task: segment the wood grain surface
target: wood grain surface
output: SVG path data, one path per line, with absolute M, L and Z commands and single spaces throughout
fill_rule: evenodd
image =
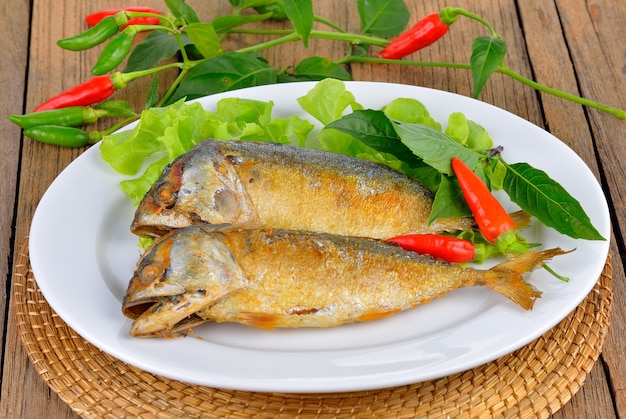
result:
M 96 10 L 120 6 L 122 2 L 110 0 L 15 0 L 0 3 L 0 22 L 5 34 L 0 39 L 2 54 L 0 64 L 1 96 L 0 143 L 2 150 L 0 166 L 0 276 L 2 295 L 0 302 L 2 346 L 0 418 L 74 418 L 78 417 L 47 386 L 35 371 L 21 346 L 11 305 L 11 277 L 17 249 L 23 238 L 28 236 L 31 219 L 41 196 L 59 173 L 84 150 L 63 149 L 22 138 L 20 130 L 6 119 L 6 115 L 28 112 L 44 100 L 87 79 L 99 52 L 98 48 L 82 53 L 66 51 L 56 46 L 56 40 L 85 30 L 84 16 Z M 623 264 L 625 257 L 623 232 L 626 228 L 626 121 L 531 89 L 508 77 L 496 74 L 487 84 L 479 99 L 509 111 L 551 132 L 575 150 L 588 165 L 601 183 L 611 206 L 614 303 L 612 321 L 601 356 L 582 388 L 563 408 L 554 414 L 553 418 L 626 418 L 626 287 Z M 626 2 L 610 0 L 523 0 L 476 0 L 462 5 L 492 23 L 508 44 L 506 67 L 543 84 L 624 109 L 626 100 Z M 429 87 L 471 96 L 471 76 L 468 70 L 362 64 L 352 64 L 348 68 L 355 80 L 396 82 Z M 485 32 L 481 25 L 460 18 L 443 41 L 413 55 L 414 60 L 468 62 L 472 40 Z M 347 52 L 345 43 L 312 39 L 308 49 L 295 42 L 262 53 L 276 67 L 291 67 L 304 57 L 316 55 L 339 59 Z M 360 31 L 356 7 L 349 1 L 314 0 L 316 13 L 353 32 Z M 207 21 L 230 10 L 228 0 L 211 1 L 189 0 L 201 19 Z M 451 4 L 438 0 L 407 0 L 412 24 L 421 16 Z M 116 95 L 141 108 L 150 80 L 138 80 Z M 223 46 L 240 48 L 259 40 L 242 35 L 230 37 Z M 166 9 L 160 0 L 143 0 L 142 4 Z M 274 22 L 270 26 L 287 28 L 284 22 Z

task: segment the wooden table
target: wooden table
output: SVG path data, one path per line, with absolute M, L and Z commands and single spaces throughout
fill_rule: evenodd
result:
M 3 116 L 28 112 L 45 99 L 87 79 L 99 49 L 80 54 L 61 50 L 55 44 L 56 40 L 84 30 L 83 16 L 95 10 L 119 6 L 121 2 L 89 0 L 14 0 L 0 4 L 0 22 L 5 34 L 0 39 L 2 53 L 0 77 L 2 81 L 0 132 L 2 155 L 0 162 L 0 276 L 3 293 L 0 303 L 2 346 L 0 417 L 27 418 L 39 417 L 72 418 L 76 416 L 46 385 L 33 368 L 20 343 L 11 302 L 11 281 L 17 251 L 28 234 L 32 215 L 43 193 L 59 172 L 83 151 L 40 144 L 22 136 L 19 129 Z M 574 418 L 597 418 L 626 417 L 626 282 L 624 276 L 624 239 L 620 232 L 626 228 L 626 122 L 610 115 L 537 92 L 501 75 L 495 75 L 483 91 L 481 100 L 494 104 L 546 129 L 572 147 L 590 167 L 602 184 L 610 204 L 614 235 L 611 239 L 614 300 L 611 326 L 605 341 L 602 355 L 580 391 L 553 417 Z M 466 7 L 491 22 L 508 43 L 507 66 L 543 84 L 624 109 L 626 104 L 626 2 L 610 0 L 585 1 L 581 0 L 476 0 Z M 349 68 L 355 80 L 397 82 L 425 86 L 466 95 L 471 95 L 471 76 L 466 70 L 355 64 Z M 445 39 L 413 57 L 420 60 L 467 62 L 472 38 L 485 33 L 479 25 L 460 19 Z M 343 44 L 313 39 L 308 50 L 295 43 L 262 53 L 278 67 L 291 65 L 309 55 L 319 55 L 337 59 L 345 53 Z M 354 32 L 359 32 L 357 13 L 348 1 L 315 1 L 317 13 Z M 227 0 L 209 2 L 189 0 L 204 21 L 229 11 Z M 413 21 L 429 12 L 439 10 L 447 4 L 440 0 L 409 1 Z M 117 94 L 140 108 L 147 84 L 140 80 Z M 249 41 L 243 36 L 233 40 L 231 46 L 242 47 Z M 165 9 L 161 1 L 145 0 L 145 4 Z

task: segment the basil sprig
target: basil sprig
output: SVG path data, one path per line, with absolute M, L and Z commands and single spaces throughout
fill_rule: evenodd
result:
M 432 172 L 425 183 L 436 193 L 431 218 L 465 215 L 470 215 L 467 207 L 459 203 L 461 192 L 456 179 L 452 176 L 451 163 L 452 156 L 458 156 L 468 163 L 489 185 L 501 187 L 514 203 L 544 224 L 567 236 L 578 239 L 605 240 L 592 224 L 580 203 L 557 182 L 546 173 L 526 163 L 506 164 L 499 152 L 494 153 L 489 150 L 478 150 L 469 148 L 435 128 L 417 123 L 409 123 L 393 119 L 382 111 L 366 110 L 357 110 L 329 124 L 324 128 L 339 130 L 377 151 L 387 153 L 407 163 L 409 167 L 415 167 L 417 159 L 440 173 L 437 184 L 432 183 Z M 425 173 L 421 171 L 407 171 L 408 175 L 416 177 L 416 173 Z

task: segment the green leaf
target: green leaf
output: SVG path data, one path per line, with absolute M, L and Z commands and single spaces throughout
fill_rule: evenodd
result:
M 359 14 L 361 21 L 361 33 L 370 34 L 383 37 L 394 37 L 403 32 L 409 22 L 410 14 L 403 0 L 358 0 L 357 5 Z
M 271 17 L 271 13 L 262 14 L 240 15 L 236 14 L 230 15 L 225 15 L 216 17 L 211 23 L 216 33 L 225 33 L 236 27 L 241 26 L 248 23 L 256 22 L 265 20 Z
M 314 15 L 313 11 L 312 0 L 284 0 L 285 11 L 287 16 L 292 23 L 296 31 L 300 36 L 305 46 L 308 47 L 308 38 L 313 26 Z
M 383 111 L 391 118 L 403 122 L 425 125 L 438 130 L 441 131 L 442 128 L 440 123 L 434 120 L 430 115 L 426 107 L 419 101 L 413 98 L 396 98 L 390 102 L 387 106 L 383 107 Z
M 467 119 L 469 129 L 469 133 L 466 145 L 469 148 L 477 150 L 487 150 L 493 148 L 493 142 L 488 132 L 482 126 L 475 122 Z
M 182 18 L 187 23 L 196 23 L 200 22 L 199 18 L 193 9 L 183 0 L 165 0 L 166 5 L 168 8 L 176 18 Z
M 185 28 L 185 32 L 193 43 L 198 49 L 204 58 L 211 58 L 217 56 L 222 52 L 218 35 L 211 24 L 203 23 L 190 23 Z
M 258 7 L 270 4 L 276 0 L 230 0 L 230 4 L 231 3 L 235 9 L 240 10 Z
M 265 4 L 254 7 L 257 12 L 263 14 L 270 13 L 271 19 L 278 20 L 282 20 L 287 19 L 287 15 L 285 7 L 285 3 L 281 0 L 273 0 Z
M 470 130 L 469 126 L 468 121 L 464 114 L 460 112 L 454 112 L 449 115 L 447 129 L 446 127 L 445 134 L 461 144 L 465 145 L 468 139 Z
M 202 62 L 191 69 L 168 103 L 172 103 L 184 97 L 188 100 L 216 93 L 248 87 L 275 83 L 277 70 L 269 65 L 263 60 L 251 55 L 234 52 L 229 52 Z
M 298 63 L 294 71 L 294 74 L 298 80 L 318 81 L 327 78 L 333 78 L 346 81 L 353 80 L 351 76 L 344 68 L 327 58 L 315 56 L 311 56 L 304 59 Z
M 473 97 L 477 98 L 482 90 L 487 81 L 503 62 L 507 49 L 505 41 L 499 38 L 482 36 L 475 39 L 472 46 L 472 53 L 470 58 L 470 62 L 474 86 L 473 93 Z
M 145 107 L 146 109 L 150 108 L 154 106 L 158 103 L 159 97 L 158 86 L 159 88 L 158 78 L 158 74 L 154 74 L 151 85 L 146 96 L 146 102 Z
M 452 180 L 446 176 L 441 176 L 440 183 L 434 198 L 431 214 L 429 219 L 429 223 L 441 218 L 441 219 L 459 217 L 464 217 L 472 214 L 466 204 L 458 182 Z
M 399 121 L 393 120 L 395 129 L 401 140 L 415 155 L 423 160 L 427 164 L 444 174 L 449 175 L 453 173 L 451 166 L 452 157 L 457 156 L 472 168 L 476 168 L 481 158 L 484 158 L 484 154 L 478 153 L 463 146 L 440 131 L 424 125 L 405 123 Z
M 491 190 L 501 190 L 507 173 L 507 168 L 503 163 L 501 159 L 490 159 L 490 164 L 484 165 L 484 174 L 488 181 L 487 183 Z
M 147 35 L 145 39 L 136 46 L 128 58 L 127 65 L 123 72 L 127 73 L 137 71 L 154 68 L 160 61 L 173 57 L 179 50 L 179 45 L 175 37 L 168 33 L 161 31 L 153 31 Z
M 216 111 L 215 115 L 218 120 L 223 121 L 240 121 L 250 123 L 257 123 L 261 125 L 267 124 L 270 120 L 274 103 L 270 101 L 266 102 L 249 99 L 235 98 L 225 98 L 219 100 L 216 105 Z
M 350 135 L 375 150 L 381 152 L 393 155 L 399 159 L 408 162 L 415 162 L 416 159 L 414 155 L 400 140 L 392 123 L 383 111 L 367 109 L 365 110 L 357 110 L 327 125 L 324 129 L 336 129 Z
M 136 114 L 127 101 L 121 100 L 110 100 L 94 105 L 94 108 L 97 109 L 108 110 L 109 116 L 122 117 L 131 117 L 136 115 Z
M 344 111 L 349 105 L 353 110 L 363 108 L 357 103 L 353 94 L 347 90 L 343 81 L 329 78 L 323 80 L 318 83 L 304 96 L 297 99 L 300 106 L 307 112 L 323 124 L 326 125 L 342 117 Z
M 287 118 L 274 118 L 262 127 L 264 131 L 264 140 L 274 142 L 303 147 L 306 143 L 308 135 L 312 131 L 314 127 L 311 123 L 296 116 L 292 116 Z
M 573 197 L 557 182 L 549 177 L 548 174 L 525 163 L 515 163 L 507 166 L 507 173 L 504 180 L 503 189 L 513 201 L 529 214 L 534 216 L 545 225 L 552 228 L 561 233 L 577 239 L 600 240 L 605 240 L 592 224 L 588 216 L 578 201 Z

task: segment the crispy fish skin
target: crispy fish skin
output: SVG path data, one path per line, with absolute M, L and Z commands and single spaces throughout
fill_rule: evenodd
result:
M 379 240 L 279 229 L 210 229 L 200 224 L 171 232 L 158 241 L 139 263 L 137 271 L 130 283 L 123 305 L 123 313 L 134 320 L 130 335 L 138 337 L 173 337 L 187 334 L 192 327 L 205 321 L 235 322 L 263 329 L 309 327 L 331 327 L 353 322 L 365 322 L 389 316 L 428 302 L 460 287 L 485 285 L 507 297 L 525 309 L 530 309 L 541 293 L 524 281 L 521 275 L 539 266 L 546 260 L 563 252 L 559 248 L 541 252 L 531 251 L 487 270 L 481 270 L 445 262 L 416 254 Z M 205 297 L 203 301 L 189 308 L 181 309 L 181 303 L 188 295 Z M 142 273 L 150 266 L 161 267 L 148 276 Z M 181 258 L 172 270 L 174 256 Z M 176 294 L 170 291 L 178 287 L 182 293 Z M 218 246 L 219 252 L 204 246 Z M 185 282 L 194 284 L 190 289 Z
M 382 165 L 334 153 L 273 143 L 205 140 L 190 151 L 176 159 L 164 172 L 140 203 L 130 230 L 139 236 L 158 237 L 173 228 L 181 228 L 199 221 L 215 224 L 255 224 L 281 228 L 385 239 L 399 234 L 453 231 L 471 228 L 474 222 L 469 218 L 451 218 L 428 224 L 433 198 L 432 193 L 419 182 Z

